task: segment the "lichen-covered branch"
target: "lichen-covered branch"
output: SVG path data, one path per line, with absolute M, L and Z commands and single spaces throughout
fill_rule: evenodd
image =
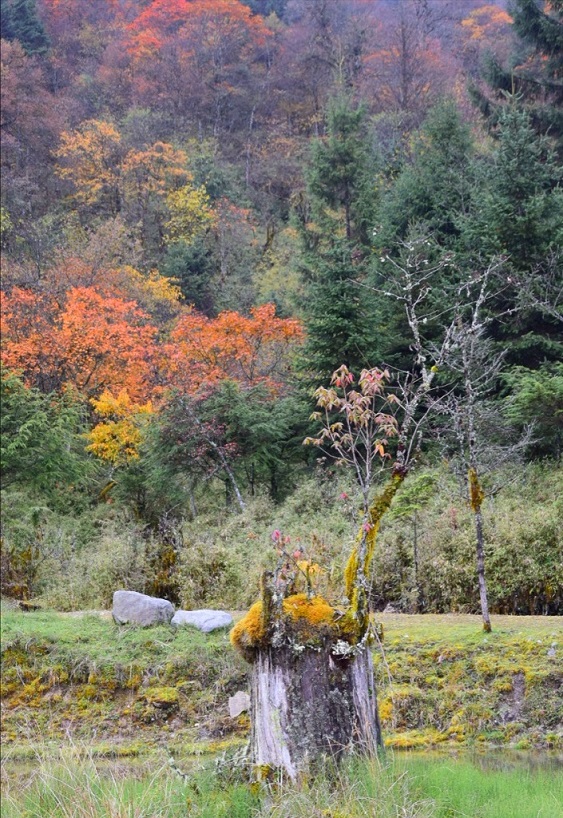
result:
M 348 630 L 352 632 L 357 640 L 361 639 L 367 631 L 369 624 L 369 590 L 368 583 L 369 571 L 375 550 L 377 536 L 382 518 L 389 508 L 394 497 L 405 477 L 405 471 L 398 471 L 393 473 L 385 489 L 375 497 L 369 508 L 366 521 L 362 525 L 358 534 L 356 543 L 349 558 L 344 572 L 345 590 L 349 603 L 345 618 L 349 626 Z

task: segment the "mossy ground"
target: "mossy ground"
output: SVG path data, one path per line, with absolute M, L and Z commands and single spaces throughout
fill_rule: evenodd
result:
M 482 632 L 479 617 L 458 615 L 381 615 L 385 630 L 384 659 L 381 653 L 375 659 L 382 725 L 387 745 L 396 748 L 413 748 L 444 743 L 506 745 L 519 748 L 544 747 L 563 747 L 562 715 L 563 711 L 563 617 L 493 617 L 493 632 Z
M 122 745 L 124 755 L 141 743 L 145 745 L 180 742 L 184 746 L 204 747 L 208 744 L 212 750 L 226 737 L 233 739 L 247 730 L 249 721 L 242 716 L 238 721 L 228 718 L 228 696 L 246 685 L 246 665 L 230 647 L 227 630 L 205 635 L 194 629 L 162 626 L 148 628 L 118 627 L 109 619 L 96 615 L 78 617 L 50 612 L 23 613 L 7 610 L 2 617 L 2 736 L 5 747 L 68 739 L 88 742 L 101 747 Z
M 228 696 L 247 685 L 247 665 L 230 645 L 227 631 L 205 635 L 191 628 L 118 628 L 111 620 L 96 615 L 74 616 L 42 611 L 26 613 L 8 610 L 2 614 L 2 734 L 4 751 L 19 754 L 44 743 L 84 742 L 101 755 L 136 755 L 157 744 L 180 748 L 184 752 L 216 751 L 246 738 L 249 722 L 246 714 L 232 720 L 228 713 Z M 441 744 L 458 746 L 494 744 L 517 747 L 561 747 L 563 617 L 493 617 L 493 633 L 484 635 L 477 616 L 446 615 L 442 616 L 377 615 L 384 625 L 384 654 L 375 648 L 375 662 L 384 735 L 388 746 L 409 748 Z

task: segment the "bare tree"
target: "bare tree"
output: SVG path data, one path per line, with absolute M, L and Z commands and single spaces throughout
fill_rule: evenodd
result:
M 493 317 L 485 311 L 486 304 L 495 298 L 498 292 L 494 282 L 500 263 L 491 265 L 481 274 L 459 288 L 454 316 L 449 329 L 451 340 L 445 362 L 448 373 L 453 376 L 454 386 L 447 395 L 436 398 L 433 407 L 434 411 L 447 421 L 441 432 L 450 450 L 454 447 L 453 463 L 462 477 L 466 497 L 474 517 L 479 595 L 484 630 L 489 633 L 491 629 L 485 571 L 485 542 L 482 505 L 486 496 L 497 492 L 501 487 L 499 483 L 486 491 L 483 484 L 484 474 L 499 470 L 506 462 L 514 462 L 531 441 L 531 427 L 515 440 L 514 431 L 503 417 L 497 404 L 491 401 L 491 395 L 497 389 L 505 358 L 505 350 L 498 351 L 487 336 L 487 327 Z
M 524 309 L 531 307 L 563 324 L 563 251 L 558 250 L 552 252 L 545 260 L 543 264 L 528 275 L 515 275 L 513 283 L 518 288 L 519 304 Z
M 485 542 L 482 505 L 486 496 L 498 492 L 502 486 L 498 482 L 485 490 L 482 477 L 498 470 L 503 464 L 515 461 L 531 441 L 532 431 L 529 427 L 517 437 L 491 398 L 498 386 L 506 351 L 498 349 L 487 336 L 489 323 L 503 318 L 491 308 L 501 293 L 514 283 L 502 276 L 504 259 L 493 260 L 483 272 L 456 273 L 459 284 L 452 286 L 436 306 L 430 306 L 430 294 L 442 271 L 454 262 L 447 254 L 431 265 L 425 255 L 430 241 L 426 237 L 403 242 L 400 259 L 383 258 L 393 269 L 390 286 L 380 293 L 403 303 L 412 339 L 411 347 L 416 368 L 424 379 L 430 373 L 441 372 L 439 389 L 426 389 L 424 397 L 425 416 L 433 416 L 435 428 L 462 479 L 465 496 L 474 516 L 478 587 L 484 630 L 491 631 L 485 572 Z M 438 341 L 425 338 L 425 327 L 441 325 L 443 329 Z

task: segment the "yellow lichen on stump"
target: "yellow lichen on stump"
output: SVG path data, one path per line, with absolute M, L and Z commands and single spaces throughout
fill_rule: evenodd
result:
M 231 644 L 245 656 L 250 651 L 260 646 L 266 634 L 265 625 L 263 615 L 263 605 L 262 601 L 256 601 L 245 615 L 232 629 L 230 633 L 230 638 Z
M 317 596 L 310 599 L 303 592 L 287 597 L 283 602 L 283 608 L 284 618 L 292 624 L 292 629 L 297 631 L 303 641 L 310 641 L 325 636 L 336 635 L 337 627 L 335 623 L 336 611 L 323 597 Z
M 338 622 L 339 612 L 320 596 L 310 598 L 304 593 L 298 593 L 283 599 L 282 612 L 279 623 L 283 629 L 297 637 L 301 643 L 316 643 L 328 637 L 335 640 L 340 634 Z M 232 629 L 230 635 L 231 644 L 247 658 L 251 658 L 254 650 L 263 646 L 268 637 L 268 629 L 264 620 L 263 601 L 258 601 L 252 605 L 248 612 Z

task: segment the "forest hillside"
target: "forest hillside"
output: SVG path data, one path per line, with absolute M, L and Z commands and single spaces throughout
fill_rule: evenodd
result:
M 2 595 L 65 610 L 109 607 L 114 589 L 125 588 L 165 597 L 177 605 L 242 608 L 254 600 L 261 572 L 275 562 L 280 532 L 321 569 L 326 595 L 338 592 L 351 539 L 361 517 L 361 486 L 340 461 L 337 438 L 320 438 L 313 391 L 330 387 L 331 374 L 344 365 L 357 385 L 362 372 L 379 372 L 396 412 L 421 373 L 431 372 L 432 386 L 415 419 L 421 426 L 409 475 L 384 522 L 370 580 L 371 607 L 409 612 L 478 612 L 480 602 L 475 563 L 475 522 L 478 516 L 492 613 L 550 615 L 563 613 L 561 456 L 563 441 L 563 354 L 562 1 L 487 2 L 472 0 L 37 0 L 2 0 Z M 388 440 L 375 442 L 382 467 L 368 487 L 373 492 L 399 447 L 390 420 Z

